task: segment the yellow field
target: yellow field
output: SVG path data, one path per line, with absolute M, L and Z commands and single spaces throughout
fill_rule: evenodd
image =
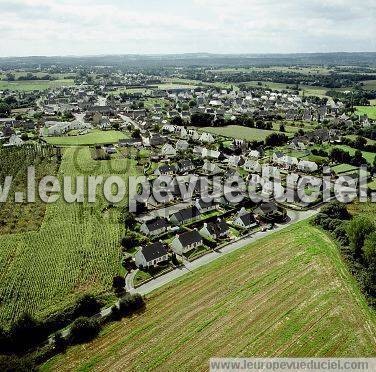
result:
M 325 234 L 305 222 L 301 222 L 214 262 L 166 286 L 149 296 L 145 313 L 111 325 L 104 330 L 99 338 L 88 344 L 71 348 L 63 355 L 57 356 L 43 366 L 41 370 L 68 371 L 76 370 L 121 371 L 196 371 L 207 370 L 209 358 L 215 356 L 293 356 L 298 357 L 339 356 L 375 356 L 376 332 L 375 315 L 368 307 L 341 259 L 337 247 Z

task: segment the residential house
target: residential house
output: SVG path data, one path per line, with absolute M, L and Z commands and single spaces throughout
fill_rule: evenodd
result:
M 175 225 L 180 225 L 188 223 L 197 219 L 200 217 L 200 213 L 196 206 L 192 206 L 187 208 L 186 208 L 172 214 L 169 218 L 170 222 L 174 224 Z
M 254 210 L 254 214 L 259 218 L 268 221 L 281 221 L 285 219 L 287 215 L 287 213 L 285 209 L 279 206 L 274 202 L 264 202 L 266 203 L 262 203 Z
M 212 134 L 205 132 L 203 132 L 200 137 L 200 139 L 199 137 L 200 142 L 205 143 L 214 143 L 215 141 L 215 139 Z
M 175 157 L 177 153 L 176 149 L 170 144 L 167 143 L 163 145 L 161 151 L 162 156 L 171 157 Z
M 251 150 L 249 153 L 249 157 L 257 159 L 259 159 L 261 155 L 259 151 L 257 150 Z
M 199 140 L 200 137 L 197 131 L 193 129 L 189 129 L 188 131 L 188 135 L 191 140 L 195 141 Z
M 146 246 L 139 249 L 135 256 L 135 263 L 137 267 L 147 267 L 156 266 L 161 263 L 167 262 L 169 260 L 168 247 L 163 244 L 164 243 L 158 242 L 154 243 Z
M 205 223 L 199 232 L 201 236 L 205 237 L 205 238 L 217 240 L 218 239 L 222 239 L 228 237 L 229 233 L 229 227 L 225 221 L 218 220 L 217 222 L 211 222 Z
M 236 219 L 233 222 L 234 225 L 244 229 L 248 229 L 257 226 L 257 223 L 255 219 L 253 214 L 249 212 L 244 212 L 246 213 L 240 213 Z
M 176 167 L 172 165 L 163 165 L 159 167 L 154 171 L 155 176 L 156 175 L 173 175 L 176 171 Z
M 8 146 L 20 146 L 24 144 L 24 142 L 18 135 L 12 134 L 9 139 Z
M 243 169 L 249 172 L 254 172 L 258 173 L 261 172 L 261 165 L 258 161 L 254 160 L 247 159 L 249 160 L 246 160 L 242 167 L 243 167 Z
M 179 151 L 184 151 L 188 150 L 189 146 L 188 142 L 185 140 L 181 139 L 176 142 L 176 150 Z
M 164 218 L 157 218 L 150 220 L 146 221 L 141 225 L 140 230 L 142 232 L 146 235 L 149 236 L 157 236 L 162 234 L 167 231 L 168 225 L 168 221 Z
M 298 169 L 304 172 L 314 172 L 318 170 L 318 166 L 315 162 L 304 160 L 300 160 L 298 165 Z
M 207 200 L 205 200 L 202 198 L 198 199 L 196 199 L 195 204 L 200 213 L 204 213 L 212 211 L 217 209 L 218 205 L 219 204 L 215 203 L 213 199 Z
M 223 171 L 217 164 L 206 161 L 203 166 L 202 168 L 205 173 L 209 175 L 218 175 L 222 173 L 223 173 Z
M 242 166 L 245 162 L 244 158 L 241 156 L 233 155 L 228 158 L 228 165 L 232 167 L 235 167 Z
M 205 159 L 205 158 L 210 159 L 221 160 L 219 159 L 224 158 L 220 151 L 215 150 L 211 150 L 206 148 L 202 148 L 201 156 Z
M 191 160 L 182 160 L 177 163 L 178 172 L 179 171 L 180 173 L 184 173 L 192 171 L 196 168 L 195 167 Z
M 194 230 L 185 232 L 176 236 L 171 243 L 172 250 L 178 255 L 182 255 L 198 247 L 203 245 L 203 241 L 201 236 L 196 229 Z

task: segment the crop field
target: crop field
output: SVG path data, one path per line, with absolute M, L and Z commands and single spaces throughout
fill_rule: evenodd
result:
M 0 212 L 0 234 L 5 234 L 23 232 L 37 230 L 42 224 L 46 208 L 46 203 L 43 203 L 40 198 L 36 197 L 35 203 L 15 203 L 12 196 L 16 192 L 24 192 L 27 188 L 27 167 L 34 165 L 36 178 L 39 180 L 45 176 L 50 175 L 56 175 L 59 165 L 52 147 L 46 146 L 43 151 L 30 146 L 24 146 L 16 148 L 0 148 L 0 184 L 2 185 L 7 176 L 13 177 L 8 199 L 5 203 L 1 203 Z
M 370 310 L 341 258 L 337 247 L 327 235 L 306 222 L 301 222 L 280 232 L 271 235 L 189 274 L 154 292 L 148 296 L 146 311 L 141 314 L 111 325 L 104 329 L 100 337 L 88 344 L 71 348 L 67 352 L 52 359 L 42 367 L 42 371 L 102 370 L 121 371 L 141 370 L 186 371 L 208 370 L 208 358 L 225 356 L 240 357 L 254 356 L 316 357 L 375 356 L 376 329 L 375 314 Z
M 108 203 L 104 199 L 98 187 L 96 203 L 67 203 L 61 198 L 53 204 L 48 204 L 43 222 L 38 231 L 0 236 L 0 324 L 6 326 L 26 310 L 38 318 L 43 317 L 72 304 L 83 293 L 99 294 L 110 290 L 113 276 L 121 271 L 120 262 L 121 253 L 119 241 L 123 232 L 123 226 L 119 221 L 120 209 L 115 207 L 108 209 Z M 127 180 L 129 174 L 136 174 L 135 162 L 128 159 L 115 159 L 107 161 L 92 161 L 89 148 L 70 148 L 65 150 L 58 174 L 61 181 L 63 176 L 90 175 L 101 175 L 106 176 L 115 174 Z
M 199 128 L 199 131 L 203 131 L 218 135 L 224 136 L 226 137 L 244 139 L 249 141 L 256 140 L 260 141 L 265 140 L 267 136 L 278 131 L 266 130 L 256 128 L 252 128 L 234 125 L 230 125 L 225 127 L 209 127 Z M 288 135 L 288 133 L 285 134 Z
M 65 86 L 69 86 L 74 85 L 74 81 L 71 79 L 61 79 L 57 80 L 41 80 L 19 81 L 10 82 L 6 81 L 0 81 L 0 90 L 3 90 L 7 89 L 17 91 L 30 91 L 37 90 L 42 91 L 51 88 L 55 88 Z
M 368 118 L 376 120 L 376 106 L 356 106 L 356 114 L 361 115 L 367 114 Z M 376 90 L 376 87 L 375 88 Z
M 67 146 L 88 146 L 98 144 L 108 144 L 117 143 L 121 139 L 128 138 L 127 134 L 122 132 L 112 130 L 108 131 L 93 130 L 93 131 L 85 135 L 69 136 L 46 137 L 46 141 L 50 144 L 54 145 Z
M 362 82 L 363 84 L 363 88 L 366 90 L 375 90 L 376 88 L 376 80 L 367 80 Z

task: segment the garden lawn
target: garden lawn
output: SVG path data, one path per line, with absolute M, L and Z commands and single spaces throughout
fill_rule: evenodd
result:
M 222 136 L 233 138 L 246 139 L 244 140 L 250 141 L 254 140 L 261 141 L 265 140 L 267 136 L 278 131 L 274 130 L 264 130 L 256 128 L 252 128 L 234 125 L 230 125 L 223 127 L 209 127 L 199 128 L 199 130 Z M 290 133 L 286 133 L 287 137 Z
M 94 130 L 89 133 L 84 135 L 70 136 L 46 137 L 46 141 L 50 144 L 54 145 L 67 146 L 86 146 L 98 144 L 113 144 L 117 143 L 121 139 L 128 138 L 127 134 L 122 132 L 113 130 L 107 131 Z

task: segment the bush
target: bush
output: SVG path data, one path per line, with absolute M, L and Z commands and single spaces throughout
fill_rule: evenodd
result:
M 32 347 L 37 345 L 46 339 L 48 334 L 45 328 L 41 322 L 37 321 L 27 313 L 24 313 L 12 326 L 9 332 L 9 343 L 5 347 L 9 349 L 13 352 L 22 352 L 26 351 Z
M 333 219 L 348 220 L 351 218 L 350 214 L 348 213 L 346 205 L 337 201 L 334 201 L 329 203 L 322 207 L 321 212 L 322 214 L 326 214 L 329 217 Z
M 111 311 L 110 318 L 115 321 L 119 321 L 122 317 L 121 313 L 119 309 L 116 305 L 114 305 L 111 307 Z
M 102 302 L 95 298 L 94 296 L 90 295 L 85 295 L 79 299 L 76 303 L 75 307 L 74 312 L 75 317 L 84 316 L 91 316 L 97 314 L 100 310 L 102 306 Z
M 343 221 L 339 219 L 335 219 L 329 218 L 328 226 L 328 230 L 332 232 L 338 228 L 338 227 L 342 226 L 343 222 Z
M 33 360 L 31 358 L 27 357 L 22 358 L 18 356 L 10 355 L 0 355 L 0 371 L 5 372 L 32 372 L 37 370 Z
M 126 284 L 125 279 L 123 276 L 118 275 L 113 278 L 113 282 L 112 286 L 116 292 L 120 292 L 124 290 Z
M 350 245 L 349 244 L 349 239 L 345 228 L 343 224 L 342 224 L 336 228 L 333 232 L 334 235 L 341 245 L 346 246 Z
M 99 333 L 101 329 L 100 324 L 98 320 L 85 317 L 80 317 L 74 321 L 71 327 L 70 331 L 69 340 L 71 344 L 75 344 L 84 343 L 89 341 L 95 338 Z
M 356 258 L 361 258 L 364 244 L 366 237 L 376 230 L 374 222 L 368 218 L 360 215 L 356 217 L 348 223 L 347 230 L 353 253 Z
M 127 316 L 130 315 L 145 306 L 145 303 L 143 297 L 139 294 L 127 294 L 119 300 L 119 308 L 120 312 L 123 316 Z

